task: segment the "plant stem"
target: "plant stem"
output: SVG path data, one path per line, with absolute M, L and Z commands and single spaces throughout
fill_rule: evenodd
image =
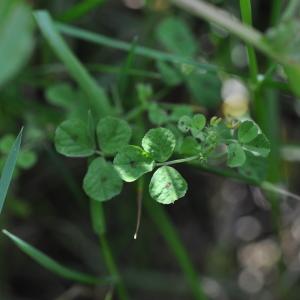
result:
M 106 264 L 107 268 L 112 276 L 116 281 L 117 292 L 120 300 L 128 300 L 129 298 L 127 291 L 125 287 L 122 279 L 113 257 L 112 252 L 107 241 L 106 236 L 105 234 L 100 234 L 99 237 L 100 246 L 102 251 L 102 254 Z
M 251 44 L 247 43 L 246 46 L 247 50 L 250 73 L 251 80 L 254 85 L 257 83 L 258 71 L 258 66 L 255 52 L 254 48 Z M 240 7 L 242 19 L 243 23 L 247 25 L 252 26 L 252 11 L 251 4 L 250 0 L 240 0 Z
M 144 200 L 145 206 L 149 214 L 163 236 L 169 247 L 169 248 L 173 253 L 177 260 L 177 261 L 185 275 L 187 281 L 196 300 L 206 300 L 207 298 L 202 289 L 201 284 L 196 271 L 194 268 L 193 263 L 191 262 L 187 253 L 170 219 L 162 206 L 156 203 L 151 199 L 147 193 L 144 193 Z
M 192 161 L 198 159 L 199 159 L 199 155 L 195 155 L 193 156 L 181 159 L 178 159 L 174 160 L 161 163 L 156 163 L 156 165 L 157 167 L 162 166 L 166 166 L 176 164 Z
M 110 274 L 116 282 L 116 286 L 118 295 L 120 300 L 128 300 L 129 298 L 128 294 L 115 262 L 113 255 L 106 238 L 106 226 L 105 217 L 103 209 L 101 202 L 90 199 L 90 209 L 91 219 L 94 231 L 98 236 L 102 254 L 107 268 Z

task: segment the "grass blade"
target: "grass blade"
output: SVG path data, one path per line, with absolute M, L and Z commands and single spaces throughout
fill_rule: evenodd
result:
M 111 283 L 111 280 L 107 278 L 106 279 L 102 279 L 91 276 L 84 273 L 73 270 L 66 267 L 57 262 L 40 251 L 26 242 L 6 230 L 1 231 L 22 251 L 43 267 L 48 270 L 57 275 L 64 278 L 78 282 L 86 284 L 102 284 Z
M 55 24 L 57 29 L 62 33 L 74 37 L 90 42 L 100 45 L 102 45 L 124 51 L 130 51 L 132 47 L 132 44 L 116 39 L 115 39 L 99 34 L 85 30 L 72 26 L 56 22 Z M 162 61 L 166 61 L 171 62 L 177 64 L 189 64 L 204 70 L 211 71 L 215 71 L 219 68 L 211 64 L 206 64 L 200 63 L 192 59 L 178 55 L 171 54 L 148 48 L 141 46 L 136 46 L 135 50 L 135 54 L 156 60 Z
M 82 64 L 76 57 L 72 52 L 66 43 L 56 29 L 56 28 L 49 13 L 46 11 L 36 11 L 34 15 L 38 25 L 45 38 L 53 50 L 65 65 L 68 70 L 70 74 L 77 83 L 86 94 L 90 100 L 91 110 L 96 113 L 97 116 L 104 116 L 112 114 L 113 112 L 112 108 L 103 89 L 97 85 L 96 81 L 92 78 L 86 69 Z
M 71 22 L 76 20 L 79 19 L 98 6 L 105 3 L 105 0 L 84 0 L 77 4 L 76 4 L 73 6 L 67 11 L 62 14 L 59 18 L 61 20 L 65 22 Z
M 22 128 L 15 141 L 10 151 L 6 161 L 3 168 L 0 180 L 0 215 L 2 210 L 4 203 L 8 190 L 13 174 L 14 169 L 16 164 L 18 154 L 20 149 L 22 137 L 23 128 Z

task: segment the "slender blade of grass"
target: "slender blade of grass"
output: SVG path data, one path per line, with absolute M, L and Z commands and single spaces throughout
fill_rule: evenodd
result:
M 111 38 L 106 36 L 78 28 L 73 26 L 67 25 L 57 22 L 55 24 L 58 31 L 69 36 L 75 37 L 80 39 L 100 45 L 102 45 L 127 52 L 131 50 L 132 44 L 116 39 Z M 184 64 L 189 64 L 204 70 L 211 71 L 215 71 L 218 69 L 215 65 L 203 63 L 200 63 L 192 59 L 178 55 L 171 54 L 148 48 L 141 46 L 136 46 L 135 50 L 135 54 L 146 57 L 156 60 L 165 61 L 171 62 L 177 64 L 179 63 Z
M 84 0 L 79 3 L 75 5 L 74 5 L 67 11 L 62 14 L 58 19 L 65 22 L 71 22 L 76 20 L 82 17 L 95 8 L 105 3 L 106 0 Z
M 4 203 L 8 190 L 13 174 L 13 173 L 16 163 L 21 144 L 23 128 L 22 128 L 15 141 L 10 151 L 3 168 L 0 180 L 0 215 L 2 210 Z
M 89 275 L 81 272 L 76 271 L 62 265 L 46 255 L 39 250 L 29 244 L 6 230 L 2 230 L 3 233 L 22 251 L 30 257 L 40 265 L 46 269 L 59 276 L 67 279 L 86 284 L 104 284 L 111 283 L 112 280 L 108 278 L 102 278 L 102 279 L 95 277 Z
M 86 69 L 83 65 L 72 52 L 57 30 L 52 19 L 50 15 L 47 11 L 35 11 L 34 16 L 39 28 L 52 49 L 55 53 L 65 65 L 68 70 L 70 74 L 77 83 L 86 94 L 90 102 L 92 112 L 101 117 L 113 114 L 112 108 L 104 91 L 96 82 L 90 75 Z
M 253 84 L 256 84 L 257 82 L 258 70 L 258 66 L 255 52 L 254 48 L 251 44 L 247 43 L 246 45 L 248 57 L 248 61 L 249 65 L 251 79 Z M 247 25 L 252 26 L 252 9 L 250 0 L 240 0 L 240 7 L 242 19 L 243 23 Z

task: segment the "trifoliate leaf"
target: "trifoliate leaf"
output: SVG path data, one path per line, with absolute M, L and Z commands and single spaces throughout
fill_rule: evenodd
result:
M 98 158 L 93 160 L 89 166 L 86 174 L 83 181 L 83 188 L 86 194 L 91 198 L 98 201 L 105 201 L 110 199 L 117 195 L 121 192 L 123 183 L 118 173 L 111 162 L 106 161 L 102 158 Z
M 83 121 L 74 119 L 75 120 L 69 120 L 65 121 L 56 129 L 55 136 L 55 142 L 56 150 L 60 153 L 66 156 L 71 157 L 87 157 L 93 155 L 95 150 L 95 142 L 90 136 L 88 132 L 87 127 Z
M 196 138 L 201 138 L 201 133 L 204 128 L 206 124 L 206 117 L 202 114 L 195 114 L 197 115 L 193 116 L 191 124 L 191 131 L 192 135 Z
M 145 151 L 149 152 L 155 160 L 159 162 L 163 162 L 167 160 L 172 154 L 175 148 L 176 144 L 176 139 L 174 135 L 169 129 L 163 128 L 156 128 L 154 129 L 150 129 L 145 135 L 142 140 L 142 147 L 143 147 Z
M 269 155 L 270 151 L 270 144 L 268 140 L 265 135 L 261 133 L 254 139 L 249 143 L 243 146 L 244 149 L 251 152 L 253 154 L 257 156 L 267 157 Z
M 191 129 L 192 119 L 188 116 L 183 116 L 179 119 L 178 124 L 178 128 L 181 132 L 186 133 Z
M 152 198 L 158 202 L 164 204 L 168 204 L 173 203 L 177 200 L 185 195 L 187 190 L 187 183 L 183 177 L 181 176 L 179 172 L 172 167 L 168 166 L 163 166 L 158 169 L 153 175 L 149 187 L 149 192 Z
M 97 129 L 97 136 L 100 149 L 106 154 L 114 154 L 120 150 L 123 146 L 127 145 L 131 137 L 132 131 L 130 127 L 126 121 L 113 117 L 105 117 L 98 122 Z
M 244 143 L 246 144 L 250 142 L 255 138 L 257 137 L 259 130 L 258 126 L 252 121 L 248 120 L 246 121 L 244 121 L 240 126 L 238 130 L 238 138 L 239 142 Z
M 119 173 L 121 178 L 126 182 L 130 182 L 134 181 L 140 177 L 144 174 L 153 170 L 154 166 L 154 161 L 150 154 L 145 151 L 140 147 L 131 145 L 127 145 L 121 149 L 121 150 L 116 156 L 114 160 L 114 165 L 116 169 Z
M 234 143 L 230 144 L 229 144 L 227 149 L 228 153 L 227 161 L 227 165 L 232 168 L 241 166 L 245 163 L 246 159 L 246 156 L 244 151 L 240 144 Z

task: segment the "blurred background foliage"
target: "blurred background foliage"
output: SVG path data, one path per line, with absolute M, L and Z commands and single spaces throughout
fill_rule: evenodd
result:
M 285 73 L 283 67 L 262 54 L 257 55 L 259 72 L 256 83 L 250 78 L 245 43 L 219 26 L 210 24 L 163 0 L 84 0 L 78 1 L 0 0 L 0 162 L 1 166 L 21 126 L 25 127 L 22 149 L 18 159 L 13 184 L 0 220 L 1 229 L 6 228 L 63 264 L 96 276 L 104 276 L 106 269 L 97 240 L 90 226 L 88 202 L 80 187 L 86 166 L 83 160 L 66 159 L 54 151 L 53 138 L 56 126 L 66 118 L 80 118 L 85 120 L 90 109 L 98 116 L 109 114 L 110 102 L 118 114 L 126 118 L 132 124 L 137 140 L 147 128 L 164 124 L 185 114 L 202 112 L 209 116 L 220 116 L 249 114 L 257 121 L 269 137 L 273 149 L 268 165 L 263 167 L 255 160 L 249 163 L 249 173 L 255 163 L 260 166 L 259 173 L 265 172 L 269 181 L 285 187 L 299 194 L 298 163 L 300 159 L 299 136 L 299 78 L 296 71 Z M 189 183 L 189 193 L 184 198 L 160 212 L 166 217 L 167 225 L 159 224 L 159 212 L 147 207 L 143 212 L 141 228 L 137 240 L 133 239 L 136 222 L 137 187 L 129 184 L 120 196 L 105 204 L 105 214 L 107 222 L 107 237 L 122 277 L 132 299 L 259 299 L 263 300 L 284 299 L 299 299 L 300 253 L 300 203 L 289 198 L 263 192 L 258 188 L 210 172 L 206 173 L 190 166 L 184 166 L 179 168 Z M 25 300 L 118 299 L 110 285 L 89 286 L 57 277 L 31 260 L 1 235 L 0 240 L 0 298 L 4 300 Z M 274 47 L 298 60 L 296 48 L 299 43 L 298 22 L 289 1 L 260 1 L 252 0 L 253 23 L 260 32 L 269 32 L 267 37 Z M 196 296 L 191 291 L 181 265 L 178 261 L 178 250 L 185 247 L 189 260 L 199 276 L 199 285 L 206 296 Z M 240 20 L 239 2 L 231 0 L 211 0 L 206 1 L 233 14 Z M 279 23 L 283 10 L 286 16 L 293 19 L 296 25 L 282 26 L 271 33 L 269 28 Z M 179 246 L 167 236 L 170 231 L 183 242 Z M 41 17 L 44 12 L 32 13 L 41 9 L 49 12 L 53 20 Z M 63 34 L 64 42 L 54 35 L 59 32 Z M 288 85 L 286 73 L 293 78 Z

